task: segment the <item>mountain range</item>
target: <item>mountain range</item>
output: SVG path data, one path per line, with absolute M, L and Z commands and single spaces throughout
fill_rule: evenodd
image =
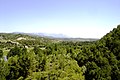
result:
M 65 41 L 95 41 L 99 39 L 97 38 L 73 38 L 63 34 L 59 34 L 49 33 L 31 33 L 17 32 L 12 32 L 15 34 L 25 34 L 35 36 L 44 37 L 52 39 L 60 40 Z

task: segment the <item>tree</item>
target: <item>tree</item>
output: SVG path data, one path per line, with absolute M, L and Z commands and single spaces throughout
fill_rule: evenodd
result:
M 17 46 L 16 46 L 10 50 L 7 56 L 9 59 L 9 57 L 18 55 L 19 57 L 21 54 L 21 48 Z
M 4 51 L 0 50 L 0 58 L 4 57 L 3 56 L 3 52 Z
M 9 69 L 8 62 L 3 61 L 5 60 L 0 60 L 0 80 L 6 80 L 6 77 L 9 73 Z

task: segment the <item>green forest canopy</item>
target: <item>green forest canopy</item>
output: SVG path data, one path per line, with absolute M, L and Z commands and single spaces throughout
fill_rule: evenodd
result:
M 0 80 L 119 80 L 120 78 L 120 25 L 119 25 L 100 39 L 94 42 L 69 42 L 65 41 L 54 43 L 55 40 L 46 39 L 46 38 L 33 37 L 26 35 L 16 34 L 18 35 L 12 34 L 13 35 L 7 34 L 1 34 L 0 49 Z M 16 39 L 20 37 L 24 37 L 27 39 L 18 40 Z

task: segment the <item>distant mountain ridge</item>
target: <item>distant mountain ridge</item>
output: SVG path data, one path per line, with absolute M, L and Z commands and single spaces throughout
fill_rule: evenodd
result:
M 30 33 L 33 34 L 44 37 L 55 38 L 69 38 L 69 37 L 63 34 L 57 34 L 51 33 L 53 34 L 45 33 Z
M 12 32 L 15 34 L 22 34 L 35 35 L 42 37 L 55 38 L 71 38 L 63 34 L 59 34 L 49 33 L 31 33 L 19 32 Z
M 100 39 L 94 38 L 74 38 L 67 36 L 63 34 L 56 34 L 42 33 L 31 33 L 17 32 L 12 32 L 15 34 L 25 34 L 35 36 L 44 37 L 52 39 L 60 40 L 65 41 L 95 41 Z

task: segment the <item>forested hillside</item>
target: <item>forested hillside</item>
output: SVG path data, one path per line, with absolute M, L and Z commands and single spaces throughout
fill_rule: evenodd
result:
M 83 42 L 62 41 L 56 40 L 35 36 L 26 35 L 20 34 L 9 34 L 1 33 L 0 36 L 0 80 L 120 80 L 120 25 L 119 25 L 99 40 L 90 42 L 89 41 Z
M 82 47 L 82 48 L 81 52 L 77 55 L 76 60 L 77 60 L 80 67 L 84 65 L 85 65 L 87 69 L 85 73 L 85 76 L 86 80 L 120 80 L 120 25 L 118 25 L 116 29 L 115 27 L 112 32 L 111 30 L 110 33 L 106 34 L 103 38 L 98 41 L 97 41 L 93 44 Z

